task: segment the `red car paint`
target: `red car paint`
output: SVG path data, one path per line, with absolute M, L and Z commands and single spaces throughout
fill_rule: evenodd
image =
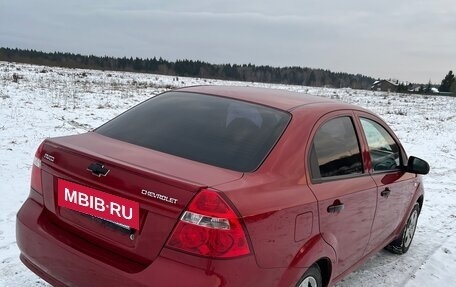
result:
M 46 139 L 37 151 L 37 162 L 33 168 L 30 194 L 17 215 L 17 240 L 23 263 L 34 272 L 55 286 L 186 286 L 190 287 L 229 286 L 295 286 L 309 267 L 317 263 L 322 271 L 323 286 L 331 286 L 377 251 L 399 236 L 415 203 L 422 205 L 424 193 L 420 177 L 400 167 L 379 172 L 375 170 L 360 118 L 370 119 L 381 125 L 398 145 L 401 164 L 407 163 L 407 156 L 395 135 L 383 121 L 365 109 L 318 97 L 270 89 L 201 86 L 178 89 L 183 93 L 195 93 L 244 101 L 284 111 L 292 115 L 286 129 L 257 169 L 247 172 L 236 171 L 161 152 L 91 132 L 79 135 Z M 315 179 L 311 172 L 313 139 L 327 121 L 346 116 L 352 121 L 358 142 L 362 164 L 361 170 L 354 176 L 336 176 L 325 180 Z M 101 215 L 79 213 L 57 202 L 62 198 L 58 194 L 59 181 L 66 181 L 139 204 L 138 225 L 113 224 Z M 106 176 L 95 176 L 86 168 L 95 162 L 102 162 L 109 172 Z M 209 229 L 196 225 L 208 218 Z M 222 237 L 229 225 L 229 243 Z

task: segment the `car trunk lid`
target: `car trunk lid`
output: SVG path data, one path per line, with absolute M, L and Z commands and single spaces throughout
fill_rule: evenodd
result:
M 43 194 L 46 211 L 59 227 L 109 251 L 132 260 L 148 265 L 160 252 L 182 212 L 199 189 L 237 180 L 244 174 L 177 157 L 113 139 L 89 131 L 85 134 L 48 139 L 43 146 L 42 169 Z M 102 198 L 115 198 L 114 200 L 126 201 L 138 205 L 138 225 L 128 226 L 124 223 L 84 210 L 75 209 L 61 204 L 65 191 L 75 199 L 72 203 L 78 205 L 77 198 L 72 192 L 76 189 L 86 191 L 90 189 Z M 87 205 L 91 200 L 85 198 Z

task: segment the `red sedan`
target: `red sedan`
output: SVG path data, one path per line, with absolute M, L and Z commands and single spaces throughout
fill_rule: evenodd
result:
M 30 194 L 17 215 L 17 240 L 23 264 L 55 286 L 182 286 L 190 287 L 241 286 L 331 286 L 373 254 L 383 248 L 402 255 L 409 249 L 423 202 L 423 187 L 420 175 L 429 172 L 429 165 L 421 159 L 407 155 L 395 134 L 380 118 L 363 108 L 323 98 L 278 90 L 238 87 L 197 86 L 166 92 L 136 106 L 91 132 L 79 135 L 46 139 L 38 148 L 33 163 Z

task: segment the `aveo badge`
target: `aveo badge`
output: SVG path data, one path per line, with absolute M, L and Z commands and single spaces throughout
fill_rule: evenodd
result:
M 131 200 L 116 196 L 91 188 L 68 181 L 62 179 L 58 179 L 58 206 L 63 207 L 94 216 L 127 226 L 135 229 L 139 229 L 139 203 Z

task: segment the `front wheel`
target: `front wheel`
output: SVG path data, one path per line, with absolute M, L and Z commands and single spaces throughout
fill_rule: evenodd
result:
M 309 268 L 304 274 L 301 278 L 296 287 L 322 287 L 322 278 L 320 269 L 318 265 L 315 264 Z
M 390 243 L 386 248 L 390 252 L 398 254 L 403 254 L 407 252 L 411 244 L 416 229 L 418 218 L 420 211 L 420 207 L 417 202 L 414 206 L 406 224 L 400 236 L 395 240 Z

